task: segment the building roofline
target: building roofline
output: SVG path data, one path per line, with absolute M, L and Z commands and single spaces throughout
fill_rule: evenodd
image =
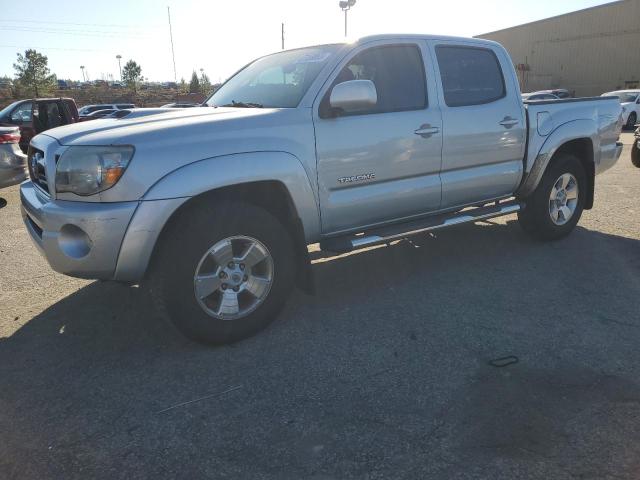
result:
M 506 28 L 484 33 L 474 36 L 474 38 L 481 38 L 485 36 L 503 32 L 522 27 L 536 24 L 564 17 L 597 9 L 610 7 L 614 5 L 620 4 L 625 2 L 629 0 L 616 0 L 610 2 L 570 12 L 529 22 Z

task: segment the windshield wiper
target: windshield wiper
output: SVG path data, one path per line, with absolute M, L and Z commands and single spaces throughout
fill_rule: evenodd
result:
M 237 102 L 233 99 L 232 102 L 228 104 L 220 105 L 222 107 L 229 107 L 248 108 L 263 108 L 263 105 L 259 103 L 247 102 Z

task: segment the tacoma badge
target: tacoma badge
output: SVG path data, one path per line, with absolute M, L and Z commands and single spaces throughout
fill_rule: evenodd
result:
M 375 174 L 373 173 L 368 173 L 366 174 L 356 175 L 352 176 L 342 177 L 338 178 L 338 182 L 341 183 L 350 183 L 359 181 L 363 181 L 375 179 Z

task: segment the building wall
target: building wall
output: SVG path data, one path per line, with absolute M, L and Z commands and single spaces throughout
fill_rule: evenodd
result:
M 478 36 L 499 42 L 508 50 L 515 65 L 521 68 L 518 72 L 522 92 L 526 92 L 554 88 L 567 88 L 578 96 L 591 96 L 618 89 L 640 87 L 640 0 L 625 0 Z

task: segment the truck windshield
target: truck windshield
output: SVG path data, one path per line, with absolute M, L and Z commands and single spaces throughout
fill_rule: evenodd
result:
M 260 58 L 247 66 L 230 79 L 206 101 L 207 106 L 219 107 L 224 106 L 244 108 L 254 107 L 292 108 L 296 107 L 321 70 L 337 49 L 339 45 L 325 45 L 327 46 L 312 47 L 282 52 Z

